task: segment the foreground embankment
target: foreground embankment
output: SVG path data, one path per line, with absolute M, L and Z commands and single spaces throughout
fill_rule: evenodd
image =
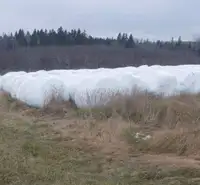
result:
M 100 184 L 143 185 L 166 185 L 170 184 L 195 185 L 200 184 L 200 140 L 199 136 L 200 130 L 200 94 L 193 95 L 185 94 L 168 97 L 157 96 L 147 93 L 138 92 L 129 96 L 121 96 L 111 101 L 105 106 L 100 106 L 92 108 L 78 108 L 73 101 L 52 101 L 43 108 L 36 108 L 30 107 L 22 102 L 12 98 L 8 93 L 1 93 L 0 100 L 0 184 L 9 185 L 13 184 L 18 185 L 40 185 L 87 184 L 96 185 Z

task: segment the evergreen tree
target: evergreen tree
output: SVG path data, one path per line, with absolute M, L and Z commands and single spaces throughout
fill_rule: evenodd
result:
M 84 32 L 83 34 L 79 28 L 76 33 L 75 40 L 75 44 L 76 44 L 80 45 L 85 43 L 85 37 Z
M 134 40 L 132 34 L 130 34 L 130 35 L 127 41 L 126 40 L 125 48 L 133 48 L 135 45 Z
M 57 31 L 57 39 L 58 45 L 66 45 L 66 36 L 64 31 L 62 27 L 59 27 Z
M 57 45 L 57 42 L 56 33 L 54 29 L 51 29 L 48 34 L 49 45 Z
M 123 44 L 123 40 L 122 35 L 120 32 L 117 37 L 117 41 L 119 45 Z
M 28 48 L 30 46 L 31 40 L 31 35 L 29 31 L 28 31 L 25 36 L 26 41 Z
M 56 31 L 52 29 L 48 31 L 47 29 L 42 29 L 38 30 L 34 29 L 32 33 L 28 32 L 25 33 L 23 29 L 19 29 L 19 31 L 15 32 L 14 37 L 15 43 L 16 41 L 19 46 L 30 46 L 32 47 L 40 45 L 42 46 L 59 45 L 91 45 L 95 44 L 100 45 L 117 45 L 114 43 L 118 43 L 123 46 L 132 47 L 135 45 L 132 35 L 128 37 L 129 36 L 125 33 L 119 33 L 117 37 L 117 39 L 109 38 L 102 38 L 92 37 L 91 35 L 87 35 L 86 31 L 81 31 L 81 29 L 73 29 L 69 32 L 61 27 L 59 27 L 57 31 Z M 10 39 L 5 39 L 3 40 L 7 40 L 11 39 L 12 41 L 12 35 L 8 35 L 6 36 Z
M 182 42 L 181 37 L 180 35 L 176 44 L 176 46 L 181 46 Z
M 39 36 L 36 29 L 34 29 L 33 33 L 31 35 L 30 44 L 31 46 L 35 46 L 39 44 Z
M 125 33 L 123 33 L 122 38 L 123 39 L 121 39 L 123 44 L 125 44 L 128 40 L 128 35 Z
M 19 45 L 23 46 L 27 46 L 27 44 L 24 31 L 25 30 L 21 29 L 19 31 L 15 33 L 15 37 Z

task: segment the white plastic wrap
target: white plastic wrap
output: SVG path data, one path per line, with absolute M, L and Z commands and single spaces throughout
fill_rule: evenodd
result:
M 63 99 L 68 100 L 70 96 L 79 107 L 88 106 L 93 106 L 97 104 L 103 104 L 107 101 L 106 97 L 116 92 L 127 93 L 131 92 L 134 87 L 141 90 L 147 90 L 156 93 L 161 93 L 165 95 L 172 95 L 175 93 L 183 91 L 192 93 L 196 93 L 200 92 L 200 65 L 190 65 L 168 66 L 161 66 L 157 65 L 151 66 L 144 65 L 137 68 L 135 67 L 129 67 L 113 69 L 106 69 L 102 68 L 94 70 L 89 69 L 71 70 L 58 70 L 46 71 L 42 70 L 35 72 L 25 73 L 27 72 L 10 72 L 0 77 L 0 89 L 10 94 L 14 98 L 16 98 L 26 103 L 31 106 L 38 107 L 42 107 L 48 100 L 52 93 L 58 93 Z

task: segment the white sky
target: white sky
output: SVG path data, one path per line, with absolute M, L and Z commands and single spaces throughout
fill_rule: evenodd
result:
M 0 0 L 0 32 L 12 32 L 22 28 L 26 30 L 29 30 L 45 28 L 49 29 L 52 28 L 56 29 L 60 26 L 69 30 L 73 28 L 78 28 L 85 29 L 88 34 L 92 34 L 94 36 L 115 36 L 120 32 L 132 33 L 134 37 L 154 39 L 164 39 L 168 40 L 172 37 L 177 38 L 180 34 L 183 40 L 193 39 L 195 35 L 200 35 L 200 0 L 122 0 L 55 0 Z

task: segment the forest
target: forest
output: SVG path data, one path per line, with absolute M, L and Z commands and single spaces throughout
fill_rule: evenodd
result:
M 36 29 L 31 32 L 20 29 L 14 33 L 6 34 L 4 33 L 0 38 L 0 70 L 1 74 L 10 71 L 21 71 L 19 70 L 29 71 L 59 69 L 69 69 L 92 68 L 98 68 L 102 67 L 107 68 L 123 67 L 128 66 L 153 65 L 169 65 L 192 64 L 200 64 L 200 41 L 182 41 L 181 36 L 176 39 L 173 38 L 169 41 L 156 40 L 158 41 L 150 41 L 147 39 L 139 39 L 134 37 L 134 34 L 121 33 L 111 38 L 102 38 L 89 35 L 85 30 L 77 29 L 73 29 L 69 31 L 61 27 L 56 30 L 53 29 L 49 30 L 45 29 L 37 30 Z

